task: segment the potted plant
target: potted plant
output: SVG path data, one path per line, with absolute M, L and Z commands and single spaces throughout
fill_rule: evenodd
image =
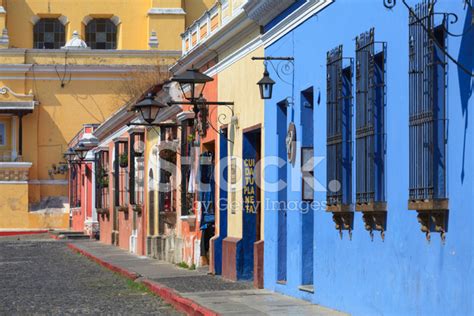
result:
M 128 154 L 124 152 L 125 153 L 120 154 L 119 159 L 119 166 L 122 168 L 127 168 L 128 166 Z
M 109 186 L 109 178 L 107 170 L 100 168 L 98 171 L 97 178 L 98 184 L 100 188 L 108 188 Z
M 127 206 L 119 206 L 117 210 L 120 212 L 128 213 L 129 209 Z
M 107 208 L 98 208 L 97 211 L 98 214 L 101 215 L 109 215 L 109 209 Z
M 141 214 L 143 210 L 141 205 L 134 205 L 133 207 L 133 211 L 137 213 L 137 214 Z

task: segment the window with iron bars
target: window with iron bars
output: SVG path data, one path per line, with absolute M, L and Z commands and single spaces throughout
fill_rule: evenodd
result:
M 96 161 L 96 208 L 99 210 L 108 210 L 110 205 L 109 182 L 109 153 L 106 149 L 101 151 L 97 152 L 95 157 Z
M 129 181 L 128 179 L 129 175 L 128 168 L 129 164 L 128 141 L 116 141 L 115 144 L 115 154 L 114 177 L 114 206 L 121 208 L 127 208 L 129 204 Z
M 192 151 L 192 147 L 194 139 L 193 128 L 193 121 L 184 121 L 181 128 L 181 166 L 181 215 L 186 216 L 192 214 L 193 205 L 194 201 L 194 194 L 188 192 L 189 185 L 190 179 L 191 168 L 190 161 Z
M 33 48 L 38 49 L 59 49 L 65 45 L 65 26 L 56 18 L 43 18 L 36 23 L 34 27 L 33 38 L 34 42 L 33 44 Z
M 342 206 L 345 208 L 352 203 L 352 117 L 352 61 L 350 66 L 343 67 L 343 49 L 342 45 L 327 53 L 327 203 L 328 209 Z
M 77 163 L 73 163 L 70 168 L 69 181 L 70 194 L 69 199 L 70 207 L 73 208 L 77 208 L 81 207 L 81 190 L 80 192 L 81 184 L 81 165 Z
M 369 31 L 362 34 L 356 38 L 356 205 L 360 208 L 364 209 L 377 206 L 379 210 L 385 210 L 385 168 L 386 146 L 385 115 L 386 100 L 385 69 L 386 43 L 375 43 L 374 38 L 374 28 Z M 376 44 L 381 44 L 382 50 L 376 51 Z
M 446 158 L 447 136 L 446 124 L 447 120 L 446 111 L 446 56 L 442 50 L 446 50 L 446 33 L 447 25 L 445 20 L 440 25 L 435 26 L 432 1 L 424 1 L 415 7 L 415 11 L 410 13 L 409 22 L 409 158 L 410 165 L 409 178 L 409 203 L 415 203 L 447 199 L 446 178 Z M 410 206 L 411 210 L 417 208 Z
M 131 132 L 130 135 L 130 175 L 129 179 L 130 197 L 130 204 L 140 206 L 144 206 L 144 188 L 145 166 L 143 154 L 144 149 L 145 135 L 143 132 Z

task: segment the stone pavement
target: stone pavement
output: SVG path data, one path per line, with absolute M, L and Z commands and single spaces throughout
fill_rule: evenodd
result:
M 180 315 L 174 308 L 139 285 L 107 270 L 84 257 L 71 252 L 65 242 L 53 240 L 48 234 L 39 235 L 0 237 L 0 315 L 122 315 Z
M 150 280 L 162 287 L 168 288 L 182 298 L 190 300 L 210 311 L 222 315 L 321 315 L 328 316 L 345 314 L 300 300 L 265 290 L 259 290 L 253 289 L 252 284 L 245 282 L 230 282 L 216 276 L 207 275 L 205 271 L 195 271 L 179 268 L 171 264 L 143 257 L 138 257 L 116 247 L 90 241 L 79 241 L 71 243 L 73 247 L 80 250 L 93 259 L 136 275 L 137 281 L 144 280 Z

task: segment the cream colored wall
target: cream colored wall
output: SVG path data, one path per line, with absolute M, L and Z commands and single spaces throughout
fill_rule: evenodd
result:
M 263 71 L 263 66 L 261 62 L 256 62 L 251 60 L 251 56 L 264 56 L 264 51 L 262 46 L 218 74 L 219 81 L 218 90 L 219 100 L 226 101 L 235 101 L 234 111 L 239 120 L 239 129 L 229 129 L 229 134 L 234 143 L 229 145 L 229 155 L 237 158 L 237 166 L 241 166 L 243 134 L 243 130 L 258 124 L 262 124 L 262 158 L 265 156 L 263 144 L 264 136 L 265 131 L 263 127 L 264 111 L 264 102 L 261 100 L 256 82 L 261 79 Z M 233 202 L 232 198 L 233 194 L 229 191 L 228 232 L 228 237 L 242 238 L 242 207 L 237 208 L 234 215 L 229 204 Z M 235 202 L 242 206 L 242 177 L 238 173 L 237 180 L 238 185 L 235 194 Z M 263 239 L 264 208 L 263 193 L 262 198 L 261 239 Z M 231 177 L 229 169 L 229 186 Z M 265 175 L 262 169 L 262 177 Z

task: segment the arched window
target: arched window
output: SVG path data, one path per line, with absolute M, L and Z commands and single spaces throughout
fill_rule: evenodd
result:
M 86 29 L 86 42 L 88 46 L 92 49 L 117 49 L 117 26 L 109 19 L 93 19 L 87 24 Z
M 59 49 L 65 45 L 65 27 L 58 19 L 54 18 L 43 18 L 36 23 L 34 27 L 34 42 L 33 47 L 37 49 Z

